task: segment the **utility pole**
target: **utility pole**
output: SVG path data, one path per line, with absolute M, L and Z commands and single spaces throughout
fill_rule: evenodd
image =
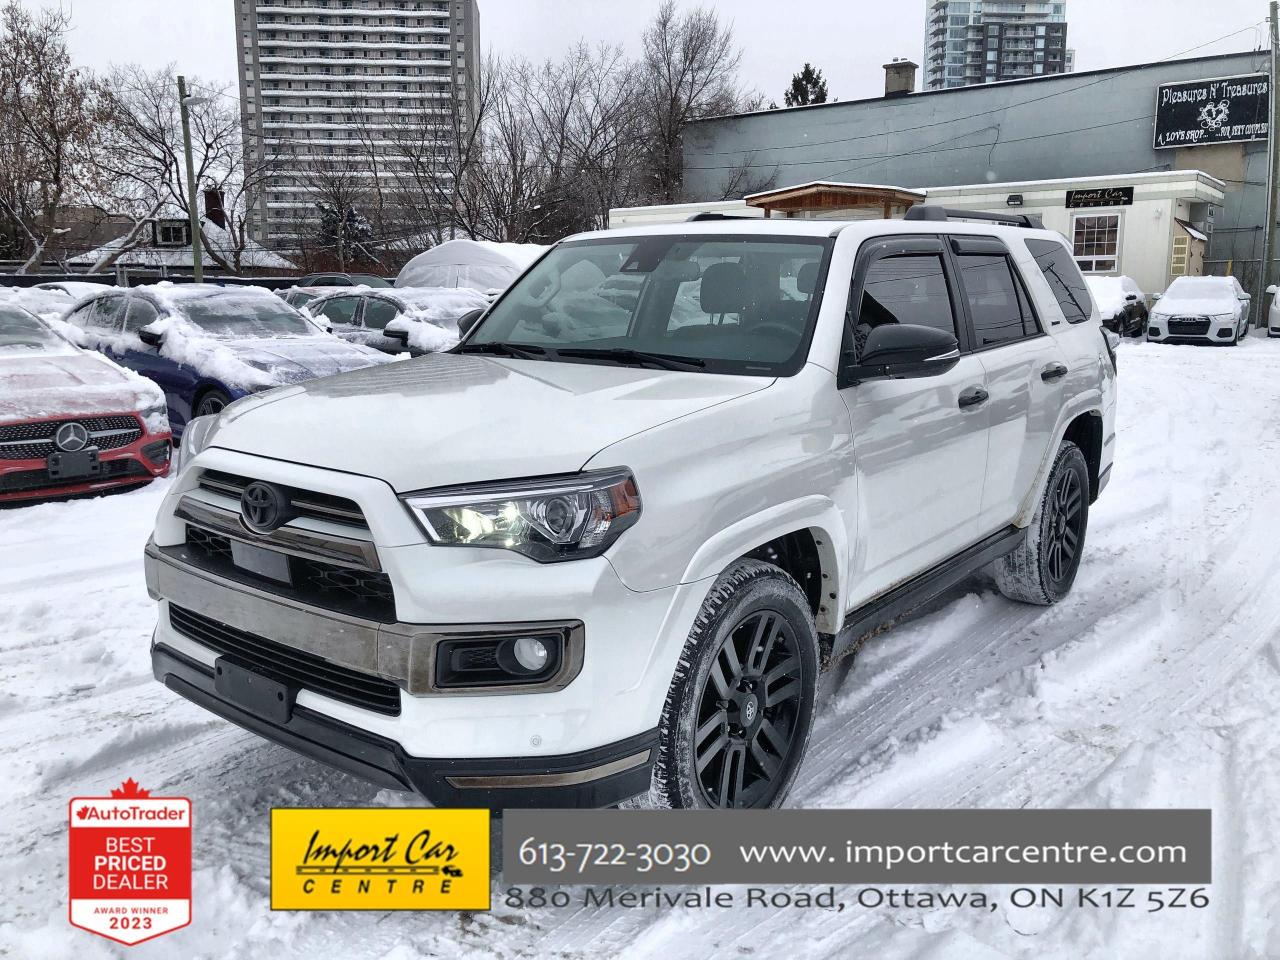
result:
M 205 102 L 204 98 L 187 97 L 185 76 L 178 76 L 177 81 L 184 146 L 189 214 L 190 236 L 193 260 L 193 280 L 197 283 L 203 282 L 203 270 L 199 220 L 188 108 L 191 104 Z
M 1269 307 L 1265 293 L 1273 274 L 1273 261 L 1276 256 L 1277 228 L 1277 218 L 1280 214 L 1280 198 L 1277 193 L 1280 182 L 1280 98 L 1277 94 L 1277 59 L 1280 48 L 1280 2 L 1271 0 L 1269 24 L 1270 52 L 1270 109 L 1268 143 L 1266 220 L 1261 265 L 1254 304 L 1257 326 L 1266 326 Z

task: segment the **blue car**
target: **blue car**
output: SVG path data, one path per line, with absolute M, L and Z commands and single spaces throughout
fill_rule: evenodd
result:
M 116 288 L 80 301 L 63 319 L 77 328 L 81 345 L 98 350 L 157 383 L 165 391 L 173 433 L 179 437 L 189 419 L 218 412 L 233 400 L 263 390 L 387 362 L 392 358 L 369 347 L 347 343 L 323 331 L 280 298 L 261 288 L 166 283 L 123 290 Z

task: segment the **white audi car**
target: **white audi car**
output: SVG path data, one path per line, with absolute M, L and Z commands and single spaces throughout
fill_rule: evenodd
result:
M 1147 340 L 1155 342 L 1184 343 L 1221 343 L 1235 345 L 1248 334 L 1250 296 L 1235 277 L 1179 277 L 1172 283 L 1150 312 L 1147 325 Z

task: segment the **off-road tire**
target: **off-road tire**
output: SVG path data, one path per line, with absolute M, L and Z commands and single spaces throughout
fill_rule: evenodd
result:
M 1039 505 L 1017 548 L 993 564 L 993 571 L 997 586 L 1002 594 L 1012 600 L 1039 605 L 1050 605 L 1057 602 L 1069 592 L 1077 573 L 1085 542 L 1090 494 L 1088 465 L 1078 446 L 1070 441 L 1064 441 L 1056 456 Z M 1066 539 L 1061 531 L 1064 503 L 1064 488 L 1075 492 L 1067 494 L 1079 511 L 1065 521 L 1076 537 L 1070 558 L 1064 564 L 1061 553 L 1055 558 L 1053 552 L 1056 543 L 1060 551 Z
M 765 768 L 756 761 L 755 749 L 767 749 L 770 737 L 761 728 L 769 721 L 771 733 L 782 728 L 771 723 L 775 718 L 790 719 L 788 746 L 772 779 L 757 779 L 752 787 L 739 786 L 746 807 L 780 807 L 793 784 L 811 732 L 819 668 L 819 641 L 808 599 L 795 581 L 779 567 L 746 558 L 735 563 L 718 578 L 705 600 L 682 651 L 660 718 L 658 752 L 648 793 L 624 804 L 633 808 L 702 809 L 722 806 L 709 800 L 700 781 L 694 753 L 699 710 L 718 697 L 718 687 L 711 676 L 714 667 L 722 681 L 728 678 L 723 652 L 727 640 L 737 635 L 739 644 L 746 639 L 746 655 L 740 658 L 746 673 L 750 673 L 750 661 L 766 647 L 761 635 L 772 632 L 773 624 L 782 621 L 769 661 L 777 672 L 780 651 L 799 659 L 799 691 L 795 699 L 768 705 L 769 692 L 782 689 L 778 681 L 742 680 L 757 692 L 733 695 L 759 698 L 759 714 L 751 713 L 762 747 L 747 738 L 752 727 L 729 722 L 728 717 L 743 721 L 751 704 L 741 711 L 735 702 L 725 712 L 724 728 L 710 728 L 711 718 L 701 724 L 716 733 L 705 745 L 725 736 L 731 743 L 703 769 L 702 777 L 715 777 L 714 764 L 729 763 L 729 749 L 738 750 L 736 763 L 745 765 L 742 783 L 754 768 L 761 777 Z M 789 688 L 796 677 L 790 673 L 778 677 Z M 790 710 L 786 717 L 769 711 Z

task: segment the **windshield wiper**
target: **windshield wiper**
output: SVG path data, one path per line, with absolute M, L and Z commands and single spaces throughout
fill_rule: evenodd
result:
M 521 345 L 498 342 L 485 342 L 481 343 L 464 343 L 457 348 L 456 353 L 481 353 L 523 359 L 540 359 L 546 356 L 545 348 L 535 345 Z
M 621 364 L 650 364 L 668 370 L 693 370 L 706 368 L 706 361 L 696 358 L 682 357 L 621 347 L 613 348 L 580 348 L 566 347 L 557 349 L 557 355 L 564 357 L 611 360 Z

